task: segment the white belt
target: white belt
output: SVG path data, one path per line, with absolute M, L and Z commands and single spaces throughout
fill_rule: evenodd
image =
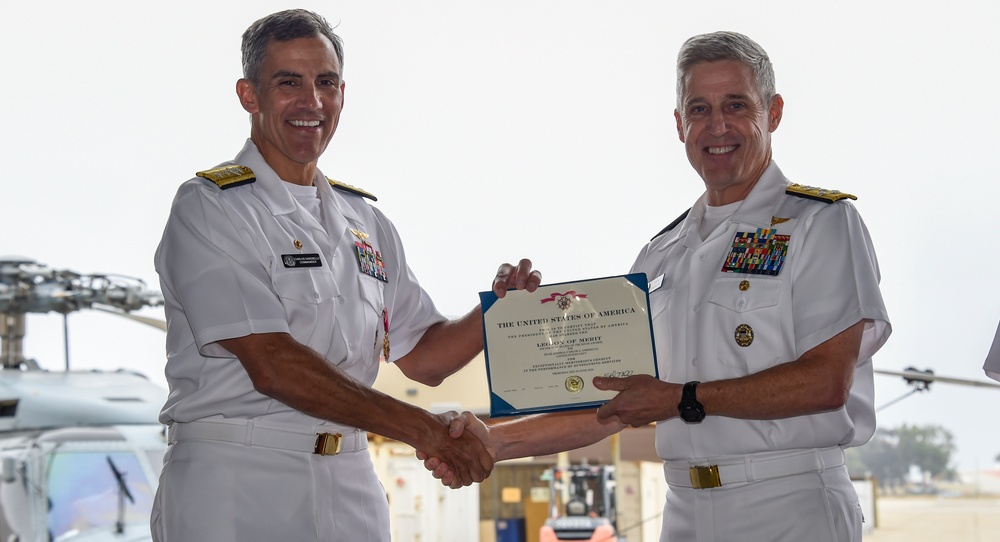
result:
M 174 422 L 169 426 L 168 439 L 171 443 L 181 440 L 207 440 L 242 444 L 246 446 L 255 446 L 323 455 L 334 455 L 341 452 L 354 452 L 368 448 L 367 432 L 355 429 L 341 433 L 321 433 L 305 428 L 290 426 L 278 426 L 272 425 L 265 427 L 253 420 L 202 420 L 193 422 L 182 423 Z
M 718 464 L 696 465 L 683 461 L 665 461 L 664 466 L 665 479 L 669 485 L 689 488 L 706 489 L 729 485 L 777 478 L 810 472 L 817 472 L 843 465 L 845 461 L 843 449 L 839 446 L 829 448 L 793 451 L 784 453 L 771 453 L 755 454 L 722 460 Z

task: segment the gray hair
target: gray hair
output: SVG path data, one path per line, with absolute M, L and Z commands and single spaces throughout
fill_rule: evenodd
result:
M 758 44 L 746 36 L 735 32 L 721 31 L 712 33 L 699 35 L 689 38 L 682 46 L 678 55 L 677 64 L 677 109 L 681 111 L 681 101 L 685 76 L 690 68 L 699 63 L 724 60 L 734 60 L 742 62 L 751 68 L 754 74 L 757 89 L 765 105 L 769 104 L 776 94 L 773 66 L 765 50 Z
M 325 37 L 331 42 L 335 50 L 341 71 L 344 63 L 343 44 L 341 38 L 334 33 L 332 28 L 322 16 L 310 11 L 299 9 L 292 9 L 271 14 L 254 22 L 243 34 L 241 47 L 244 78 L 248 80 L 259 90 L 261 85 L 261 71 L 264 59 L 265 48 L 272 41 L 288 41 L 300 38 Z

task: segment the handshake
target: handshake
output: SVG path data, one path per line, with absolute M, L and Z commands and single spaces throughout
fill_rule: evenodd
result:
M 431 473 L 445 485 L 454 489 L 486 480 L 496 461 L 536 455 L 545 455 L 590 445 L 618 432 L 628 426 L 638 427 L 677 415 L 676 405 L 679 398 L 681 385 L 667 383 L 649 375 L 636 375 L 623 378 L 595 377 L 592 384 L 599 389 L 619 392 L 615 397 L 596 410 L 579 410 L 491 420 L 489 426 L 470 412 L 452 412 L 436 415 L 442 426 L 431 439 L 433 448 L 418 449 L 417 456 Z
M 467 411 L 460 414 L 454 410 L 437 416 L 447 427 L 447 440 L 440 443 L 437 450 L 418 450 L 416 455 L 435 478 L 441 480 L 442 484 L 454 489 L 470 485 L 474 482 L 481 482 L 489 476 L 497 459 L 497 446 L 488 427 L 472 413 Z

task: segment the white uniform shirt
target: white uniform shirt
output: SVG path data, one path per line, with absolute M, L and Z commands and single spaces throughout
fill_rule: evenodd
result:
M 640 253 L 631 271 L 646 273 L 651 283 L 650 304 L 660 376 L 668 382 L 709 381 L 743 377 L 795 359 L 863 319 L 870 319 L 865 328 L 852 388 L 846 407 L 836 411 L 776 420 L 746 420 L 709 415 L 701 424 L 689 425 L 676 417 L 657 425 L 657 453 L 665 460 L 700 459 L 781 450 L 864 444 L 875 430 L 873 379 L 871 357 L 889 337 L 890 326 L 878 285 L 879 271 L 869 234 L 855 207 L 843 200 L 832 204 L 785 194 L 788 181 L 773 162 L 733 215 L 702 241 L 698 228 L 707 203 L 703 194 L 680 224 L 652 240 Z M 722 272 L 738 232 L 754 232 L 771 229 L 770 235 L 787 235 L 787 253 L 776 275 Z M 752 331 L 753 341 L 746 347 L 737 343 L 737 330 Z
M 408 353 L 429 326 L 444 319 L 407 266 L 403 248 L 394 226 L 381 212 L 356 195 L 333 189 L 318 170 L 315 179 L 321 204 L 322 224 L 298 203 L 249 139 L 233 163 L 251 168 L 256 176 L 256 182 L 223 190 L 212 182 L 198 177 L 184 183 L 178 191 L 155 260 L 164 297 L 168 328 L 166 375 L 171 391 L 160 417 L 162 423 L 194 421 L 206 417 L 248 418 L 301 425 L 318 425 L 323 423 L 256 391 L 240 362 L 215 342 L 256 333 L 286 332 L 365 385 L 374 384 L 385 334 L 384 309 L 389 318 L 390 361 Z M 381 255 L 388 282 L 361 271 L 355 243 L 363 242 L 356 232 L 367 235 L 366 242 Z M 319 266 L 294 265 L 286 256 L 303 256 L 317 253 Z

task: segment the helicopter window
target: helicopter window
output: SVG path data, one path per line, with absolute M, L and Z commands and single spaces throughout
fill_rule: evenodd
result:
M 15 417 L 17 412 L 18 400 L 14 399 L 15 400 L 8 400 L 0 401 L 0 417 Z
M 137 456 L 131 451 L 73 451 L 53 453 L 48 472 L 48 491 L 50 506 L 48 521 L 49 532 L 55 540 L 68 533 L 85 531 L 93 528 L 114 526 L 118 520 L 119 486 L 110 463 L 121 473 L 130 495 L 134 498 L 134 502 L 125 497 L 125 523 L 138 522 L 147 522 L 152 510 L 153 491 Z

